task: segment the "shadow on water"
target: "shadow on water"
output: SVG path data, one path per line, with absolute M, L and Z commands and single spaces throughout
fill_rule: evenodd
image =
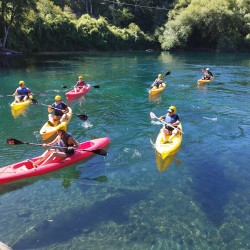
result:
M 28 234 L 13 245 L 14 250 L 23 249 L 34 249 L 48 246 L 54 244 L 63 244 L 63 242 L 67 242 L 76 237 L 82 234 L 86 234 L 90 233 L 98 227 L 101 223 L 106 222 L 113 221 L 118 224 L 122 224 L 129 221 L 129 214 L 130 208 L 141 200 L 145 198 L 145 191 L 119 190 L 119 196 L 111 197 L 105 200 L 96 202 L 89 207 L 82 207 L 82 206 L 68 210 L 51 219 L 54 222 L 44 221 L 35 226 L 33 230 Z
M 201 207 L 206 214 L 209 220 L 215 225 L 219 227 L 224 222 L 225 216 L 224 209 L 229 199 L 230 193 L 235 190 L 236 186 L 232 181 L 225 177 L 223 169 L 226 167 L 214 160 L 210 160 L 199 164 L 201 165 L 197 166 L 194 174 L 193 188 L 195 191 L 194 200 L 201 205 Z

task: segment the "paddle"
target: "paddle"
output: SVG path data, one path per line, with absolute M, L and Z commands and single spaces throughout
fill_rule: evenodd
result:
M 13 97 L 14 99 L 15 95 L 0 95 L 1 99 L 3 97 Z M 26 95 L 17 95 L 20 96 L 28 96 Z
M 83 114 L 80 114 L 82 115 L 72 113 L 72 115 L 74 115 L 81 119 L 81 120 L 86 121 L 88 118 L 88 116 Z M 36 104 L 45 106 L 49 107 L 51 105 L 47 105 L 42 103 L 37 103 L 39 102 L 34 99 L 31 99 L 31 104 Z M 52 109 L 61 110 L 53 107 L 52 107 L 50 108 Z
M 168 71 L 168 73 L 167 71 L 163 77 L 164 78 L 168 75 L 172 74 L 171 73 L 171 71 Z
M 100 88 L 100 85 L 94 85 L 90 87 L 96 88 Z M 62 88 L 67 88 L 67 86 L 62 86 Z
M 181 130 L 173 126 L 168 123 L 166 123 L 166 122 L 161 120 L 160 118 L 156 117 L 156 115 L 152 112 L 150 112 L 150 116 L 152 119 L 156 119 L 163 123 L 164 124 L 168 125 L 168 126 L 173 128 L 176 129 L 183 134 L 184 134 Z
M 32 143 L 28 142 L 23 142 L 19 140 L 12 138 L 8 138 L 6 141 L 7 144 L 12 145 L 18 145 L 23 144 L 39 146 L 43 146 L 43 144 Z M 86 149 L 74 149 L 78 151 L 83 151 L 90 152 L 104 156 L 107 156 L 107 151 L 106 151 L 103 149 L 88 150 Z M 59 148 L 68 148 L 66 147 L 56 146 L 52 146 L 50 147 Z

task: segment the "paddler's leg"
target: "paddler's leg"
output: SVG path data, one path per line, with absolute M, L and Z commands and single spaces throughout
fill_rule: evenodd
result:
M 165 143 L 167 141 L 166 136 L 167 133 L 168 135 L 168 131 L 165 127 L 165 125 L 164 125 L 161 130 L 161 134 L 163 139 L 163 143 Z
M 169 138 L 168 142 L 172 142 L 172 139 L 179 133 L 177 128 L 175 128 L 172 132 L 172 134 Z
M 48 157 L 55 152 L 55 149 L 49 149 L 47 150 L 43 153 L 39 159 L 34 162 L 33 161 L 33 166 L 36 167 L 40 166 L 38 165 L 43 165 L 40 163 L 43 163 Z
M 54 157 L 60 157 L 61 159 L 62 160 L 66 158 L 67 157 L 65 153 L 63 152 L 57 151 L 53 151 L 52 154 L 51 154 L 47 157 L 48 158 L 44 160 L 42 164 L 39 165 L 42 166 L 47 164 L 51 162 L 52 162 Z
M 61 118 L 60 119 L 60 123 L 65 122 L 66 122 L 68 118 L 67 114 L 63 114 Z

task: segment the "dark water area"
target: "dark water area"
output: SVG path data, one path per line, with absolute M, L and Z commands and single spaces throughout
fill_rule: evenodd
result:
M 120 53 L 81 52 L 77 53 L 53 53 L 5 57 L 0 57 L 0 151 L 0 167 L 42 154 L 44 150 L 40 146 L 24 145 L 6 145 L 6 138 L 14 138 L 27 142 L 41 143 L 41 137 L 39 131 L 47 118 L 47 107 L 40 105 L 31 105 L 22 113 L 14 117 L 9 106 L 14 99 L 10 96 L 17 87 L 20 80 L 24 80 L 38 102 L 50 105 L 54 102 L 55 95 L 61 95 L 66 102 L 65 93 L 73 87 L 79 75 L 83 75 L 86 82 L 101 87 L 91 89 L 84 97 L 68 103 L 75 114 L 88 114 L 87 122 L 72 116 L 68 129 L 79 142 L 100 137 L 111 137 L 111 142 L 107 148 L 108 156 L 96 155 L 86 160 L 52 173 L 7 184 L 0 185 L 0 240 L 15 250 L 24 249 L 153 249 L 250 249 L 250 172 L 248 159 L 250 142 L 249 134 L 250 122 L 249 74 L 250 60 L 249 54 L 215 54 L 203 52 L 170 53 L 164 52 L 126 52 Z M 158 116 L 165 114 L 169 105 L 175 105 L 181 120 L 184 134 L 181 147 L 165 171 L 159 173 L 156 161 L 154 144 L 161 125 L 157 120 L 150 120 L 149 112 L 153 112 Z M 165 74 L 169 69 L 172 73 L 164 78 L 167 86 L 163 92 L 151 100 L 148 95 L 149 87 L 159 73 Z M 202 68 L 210 68 L 216 78 L 211 83 L 197 87 L 197 81 L 202 75 Z

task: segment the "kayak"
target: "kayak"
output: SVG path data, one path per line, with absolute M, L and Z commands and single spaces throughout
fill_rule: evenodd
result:
M 75 92 L 74 88 L 73 90 L 71 90 L 65 94 L 67 98 L 67 99 L 80 97 L 81 96 L 88 92 L 91 88 L 91 85 L 90 84 L 86 84 L 88 85 L 83 87 L 85 88 L 82 88 L 79 92 Z
M 156 155 L 157 153 L 159 157 L 164 160 L 165 158 L 169 156 L 174 155 L 179 148 L 182 142 L 182 133 L 180 132 L 174 137 L 173 138 L 171 143 L 163 143 L 164 140 L 161 134 L 161 132 L 160 131 L 157 137 L 155 146 L 156 150 Z M 182 130 L 182 127 L 181 122 L 178 126 L 179 129 Z M 167 135 L 166 138 L 168 140 L 170 136 L 171 135 Z
M 164 91 L 165 87 L 166 89 L 166 84 L 164 83 L 161 84 L 163 85 L 158 88 L 154 87 L 150 90 L 149 91 L 149 95 L 154 95 L 159 93 L 163 91 Z
M 59 123 L 59 121 L 55 121 L 54 124 L 54 126 L 49 125 L 48 121 L 47 121 L 40 130 L 40 134 L 41 134 L 43 140 L 46 140 L 50 138 L 50 137 L 54 137 L 52 136 L 56 134 L 56 131 L 57 133 L 56 127 Z M 67 114 L 68 118 L 65 123 L 66 123 L 66 127 L 70 121 L 72 117 L 72 109 L 69 107 L 68 106 L 69 112 Z
M 214 77 L 210 77 L 212 78 L 208 80 L 200 79 L 198 80 L 197 83 L 199 86 L 205 84 L 209 83 L 214 80 Z
M 95 139 L 80 143 L 80 146 L 76 149 L 73 155 L 62 160 L 61 158 L 56 157 L 50 162 L 44 165 L 35 167 L 33 166 L 32 162 L 36 161 L 40 157 L 36 157 L 26 160 L 10 165 L 6 166 L 0 168 L 0 184 L 3 184 L 9 182 L 15 181 L 20 179 L 32 177 L 41 175 L 52 172 L 58 170 L 75 163 L 83 160 L 93 155 L 95 153 L 87 151 L 82 150 L 92 150 L 101 149 L 108 145 L 111 139 L 107 137 L 105 138 L 101 138 Z
M 30 104 L 33 97 L 34 96 L 30 95 L 28 100 L 19 102 L 13 101 L 11 104 L 11 110 L 15 111 L 20 109 L 24 109 L 25 108 Z

